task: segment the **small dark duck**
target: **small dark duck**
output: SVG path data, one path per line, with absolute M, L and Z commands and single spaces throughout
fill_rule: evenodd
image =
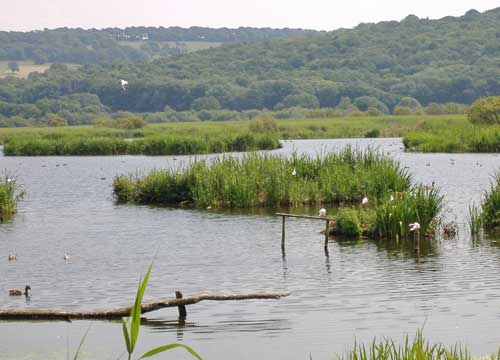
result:
M 31 289 L 32 288 L 28 285 L 26 285 L 24 293 L 22 290 L 13 289 L 9 289 L 9 295 L 12 296 L 20 296 L 22 295 L 29 296 L 29 292 Z

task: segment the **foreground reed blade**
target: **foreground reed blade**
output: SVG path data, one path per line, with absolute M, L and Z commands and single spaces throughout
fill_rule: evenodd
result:
M 141 316 L 141 309 L 142 299 L 147 286 L 147 285 L 152 268 L 152 263 L 148 269 L 144 278 L 140 281 L 135 300 L 130 312 L 130 316 L 127 318 L 122 318 L 122 328 L 126 347 L 128 354 L 128 359 L 130 360 L 135 349 L 140 330 Z M 148 358 L 160 353 L 179 347 L 185 349 L 195 357 L 200 360 L 201 358 L 193 349 L 188 346 L 181 344 L 167 344 L 169 345 L 160 346 L 149 351 L 142 355 L 139 359 Z

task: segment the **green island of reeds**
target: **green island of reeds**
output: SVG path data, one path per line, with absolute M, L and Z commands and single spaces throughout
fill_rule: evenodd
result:
M 445 128 L 441 127 L 432 127 L 411 131 L 406 134 L 402 140 L 406 151 L 458 153 L 474 152 L 493 153 L 500 152 L 500 127 L 496 126 L 481 126 L 469 124 L 461 126 Z
M 488 231 L 500 231 L 500 171 L 497 171 L 493 177 L 490 184 L 490 188 L 486 190 L 479 209 L 475 206 L 469 207 L 469 225 L 472 235 L 478 235 L 482 227 L 483 228 Z
M 349 213 L 346 221 L 339 220 L 339 231 L 345 235 L 361 235 L 384 237 L 407 237 L 409 223 L 417 222 L 421 223 L 421 232 L 425 234 L 434 230 L 444 200 L 437 190 L 413 185 L 411 175 L 395 161 L 373 149 L 362 151 L 348 147 L 342 151 L 311 156 L 294 154 L 290 157 L 276 155 L 252 153 L 239 158 L 228 156 L 194 162 L 182 170 L 153 170 L 144 176 L 133 174 L 116 176 L 113 183 L 114 195 L 118 202 L 125 203 L 222 208 L 283 207 L 324 204 L 338 204 L 344 206 L 352 206 L 356 209 L 354 213 Z M 370 207 L 364 208 L 359 205 L 364 196 L 370 199 Z
M 113 132 L 109 135 L 91 137 L 66 135 L 56 136 L 52 133 L 42 137 L 15 138 L 4 144 L 4 154 L 8 156 L 63 156 L 67 155 L 80 156 L 103 155 L 183 155 L 225 152 L 235 152 L 259 150 L 271 150 L 281 147 L 277 135 L 256 134 L 248 132 L 235 135 L 209 137 L 192 135 L 159 135 L 136 139 L 127 139 L 116 137 Z
M 24 192 L 19 185 L 16 178 L 7 172 L 4 172 L 3 176 L 0 179 L 0 223 L 8 220 L 17 212 L 17 208 L 18 204 L 24 196 Z

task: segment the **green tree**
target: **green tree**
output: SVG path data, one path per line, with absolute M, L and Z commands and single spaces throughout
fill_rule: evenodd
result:
M 12 62 L 8 62 L 8 67 L 10 71 L 14 73 L 15 72 L 19 72 L 20 70 L 19 66 L 17 62 L 11 61 Z
M 216 110 L 221 108 L 219 101 L 213 96 L 207 96 L 205 97 L 201 97 L 194 100 L 191 106 L 192 110 L 198 111 L 203 110 Z
M 494 96 L 490 97 L 484 97 L 477 100 L 470 106 L 468 114 L 469 120 L 474 124 L 495 124 L 500 125 L 500 96 Z
M 315 95 L 307 93 L 301 93 L 299 94 L 292 94 L 285 97 L 280 104 L 277 105 L 277 108 L 304 107 L 302 108 L 319 108 L 320 104 L 317 97 Z
M 362 111 L 366 111 L 370 108 L 374 108 L 386 114 L 390 112 L 389 111 L 386 105 L 375 97 L 366 96 L 362 96 L 355 99 L 354 104 L 358 109 Z

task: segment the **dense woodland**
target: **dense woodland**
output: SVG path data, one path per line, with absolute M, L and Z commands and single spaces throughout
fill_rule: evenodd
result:
M 179 55 L 185 51 L 182 42 L 232 43 L 249 42 L 279 38 L 295 37 L 318 32 L 312 30 L 257 28 L 241 27 L 237 29 L 231 29 L 225 28 L 215 29 L 200 27 L 183 28 L 177 27 L 161 28 L 149 27 L 129 27 L 124 29 L 110 28 L 100 30 L 94 29 L 89 30 L 62 28 L 51 30 L 24 32 L 0 32 L 0 60 L 32 60 L 36 63 L 57 62 L 82 64 L 117 61 L 144 61 L 159 56 Z
M 27 79 L 7 78 L 0 81 L 0 112 L 5 118 L 17 114 L 24 118 L 55 122 L 47 118 L 58 114 L 67 117 L 76 112 L 82 119 L 71 123 L 89 122 L 95 114 L 120 111 L 172 113 L 186 111 L 243 111 L 269 109 L 277 111 L 299 108 L 349 108 L 362 111 L 375 110 L 380 113 L 387 113 L 414 110 L 432 103 L 454 103 L 469 104 L 479 97 L 500 94 L 500 8 L 482 13 L 472 10 L 460 17 L 448 17 L 438 20 L 430 20 L 409 16 L 400 22 L 393 21 L 374 24 L 362 24 L 353 29 L 344 29 L 289 39 L 266 40 L 229 45 L 151 61 L 127 62 L 105 62 L 97 64 L 86 64 L 75 70 L 56 63 L 44 74 L 33 73 Z M 125 90 L 120 85 L 120 78 L 129 81 Z

